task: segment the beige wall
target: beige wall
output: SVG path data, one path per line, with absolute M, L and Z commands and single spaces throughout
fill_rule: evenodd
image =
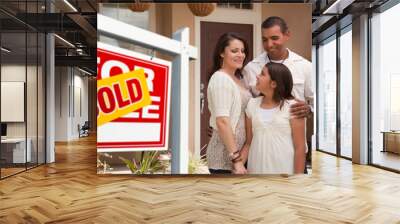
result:
M 156 26 L 155 24 L 156 29 L 155 32 L 168 37 L 171 37 L 172 31 L 171 24 L 172 26 L 172 20 L 171 15 L 172 5 L 168 3 L 169 4 L 155 4 L 155 15 L 154 13 L 155 18 L 150 18 L 150 21 L 156 21 Z
M 194 16 L 188 8 L 186 3 L 176 3 L 172 4 L 168 3 L 153 4 L 155 5 L 150 8 L 150 30 L 153 23 L 152 21 L 157 21 L 153 26 L 155 26 L 155 32 L 157 33 L 172 38 L 172 33 L 183 27 L 189 27 L 190 31 L 190 44 L 194 45 L 194 40 L 195 36 L 194 31 Z
M 184 27 L 189 27 L 190 31 L 190 39 L 189 41 L 190 45 L 194 45 L 195 39 L 195 33 L 194 16 L 188 8 L 186 3 L 177 3 L 172 5 L 172 22 L 171 27 L 173 32 L 174 32 Z M 195 104 L 191 103 L 189 106 L 189 131 L 189 146 L 189 150 L 192 155 L 195 151 L 194 147 L 195 137 L 195 131 L 193 131 L 195 128 Z M 189 65 L 189 86 L 190 94 L 189 99 L 194 99 L 195 95 L 195 81 L 194 77 L 195 73 L 195 64 L 192 60 Z M 194 100 L 190 100 L 191 102 L 195 102 Z
M 264 4 L 262 8 L 262 16 L 263 20 L 271 16 L 278 16 L 283 18 L 287 22 L 289 29 L 291 33 L 291 38 L 288 43 L 288 47 L 293 51 L 299 54 L 310 61 L 311 61 L 312 43 L 312 29 L 311 25 L 312 17 L 312 8 L 311 4 L 296 3 L 286 4 L 282 4 L 274 3 L 272 4 Z
M 189 9 L 186 3 L 174 3 L 176 4 L 172 4 L 172 31 L 174 32 L 184 27 L 189 27 L 190 31 L 190 44 L 194 46 L 195 34 L 195 29 L 194 25 L 195 19 L 194 21 L 194 16 L 190 10 Z
M 190 44 L 194 46 L 195 38 L 194 16 L 189 10 L 186 3 L 179 3 L 171 4 L 168 3 L 164 4 L 155 4 L 155 14 L 150 13 L 150 21 L 154 20 L 156 21 L 155 28 L 155 32 L 160 34 L 171 38 L 173 33 L 180 29 L 184 27 L 189 27 L 190 31 Z M 195 74 L 194 61 L 191 61 L 189 66 L 189 79 L 190 99 L 194 99 L 195 92 L 195 79 L 193 78 Z M 189 108 L 189 130 L 193 130 L 195 121 L 194 113 L 195 105 L 190 103 Z M 194 143 L 195 139 L 194 132 L 192 131 L 189 134 L 189 149 L 192 154 L 194 151 Z M 161 54 L 160 53 L 156 55 L 162 59 L 169 60 L 173 60 L 173 58 L 167 55 Z

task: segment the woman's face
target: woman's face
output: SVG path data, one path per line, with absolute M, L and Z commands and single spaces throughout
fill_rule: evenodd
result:
M 267 68 L 265 67 L 264 66 L 261 72 L 256 78 L 257 78 L 256 83 L 256 89 L 261 92 L 264 93 L 273 91 L 271 92 L 273 92 L 276 87 L 276 82 L 272 80 L 271 79 Z
M 223 59 L 223 63 L 222 67 L 234 69 L 239 69 L 243 67 L 243 63 L 246 55 L 245 56 L 245 51 L 243 42 L 237 39 L 235 39 L 230 41 L 228 46 L 225 47 L 224 52 L 220 55 Z

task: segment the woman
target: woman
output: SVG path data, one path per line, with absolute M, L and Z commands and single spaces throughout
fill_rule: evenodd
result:
M 293 85 L 292 75 L 288 68 L 284 65 L 279 63 L 267 63 L 262 70 L 261 74 L 257 76 L 256 89 L 264 95 L 250 100 L 246 109 L 246 116 L 247 140 L 241 154 L 245 161 L 248 153 L 248 173 L 253 174 L 299 174 L 304 172 L 305 156 L 305 122 L 304 118 L 290 117 L 290 106 L 296 102 L 291 94 Z
M 211 113 L 210 121 L 210 125 L 213 129 L 213 134 L 208 145 L 207 152 L 207 159 L 209 170 L 211 174 L 224 174 L 229 173 L 244 174 L 247 172 L 240 157 L 240 151 L 246 139 L 245 126 L 245 109 L 248 101 L 251 97 L 251 93 L 245 87 L 242 79 L 241 70 L 248 58 L 248 46 L 245 40 L 235 33 L 225 33 L 219 39 L 215 48 L 213 58 L 213 67 L 207 90 L 208 106 Z

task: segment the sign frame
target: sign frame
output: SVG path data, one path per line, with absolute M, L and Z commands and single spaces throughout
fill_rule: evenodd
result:
M 189 61 L 198 59 L 198 51 L 197 47 L 190 45 L 190 35 L 188 27 L 183 27 L 177 30 L 172 34 L 172 38 L 166 37 L 148 30 L 131 25 L 106 16 L 101 14 L 97 14 L 97 30 L 99 35 L 103 35 L 116 40 L 120 40 L 159 51 L 173 57 L 172 68 L 172 82 L 173 89 L 171 89 L 171 129 L 170 144 L 172 155 L 171 174 L 187 174 L 189 171 L 189 98 L 190 93 L 189 89 Z
M 101 140 L 102 136 L 101 132 L 102 126 L 97 127 L 97 152 L 103 153 L 104 152 L 126 152 L 149 151 L 164 151 L 169 149 L 169 139 L 171 100 L 171 93 L 172 71 L 172 62 L 151 56 L 129 50 L 108 44 L 98 41 L 97 44 L 97 50 L 102 50 L 108 53 L 115 54 L 119 57 L 133 58 L 144 63 L 151 64 L 155 66 L 163 67 L 167 69 L 166 77 L 167 81 L 166 88 L 164 94 L 166 95 L 164 101 L 165 106 L 164 111 L 163 123 L 160 128 L 163 127 L 160 134 L 161 143 L 157 144 L 153 141 L 133 143 L 133 142 L 122 141 L 114 142 L 106 142 Z M 135 122 L 112 121 L 110 122 L 116 125 L 123 123 L 133 123 Z M 103 76 L 102 76 L 102 78 L 108 78 Z M 96 59 L 99 60 L 100 58 Z

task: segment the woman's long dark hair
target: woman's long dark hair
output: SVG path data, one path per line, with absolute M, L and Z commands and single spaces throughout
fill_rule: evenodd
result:
M 236 39 L 241 41 L 243 43 L 244 47 L 245 58 L 243 63 L 243 67 L 241 69 L 237 69 L 234 75 L 240 79 L 242 78 L 242 72 L 241 72 L 248 59 L 249 53 L 248 45 L 245 39 L 238 34 L 236 33 L 231 32 L 227 32 L 220 36 L 220 37 L 217 42 L 213 55 L 213 65 L 211 70 L 209 74 L 209 79 L 210 79 L 212 75 L 222 67 L 222 63 L 223 59 L 220 55 L 222 54 L 231 41 Z
M 292 74 L 291 73 L 287 66 L 283 65 L 285 64 L 269 62 L 265 66 L 267 69 L 271 80 L 276 82 L 276 87 L 274 91 L 273 97 L 273 101 L 280 102 L 280 107 L 281 109 L 283 105 L 285 100 L 292 99 L 294 98 L 292 94 L 293 84 Z

